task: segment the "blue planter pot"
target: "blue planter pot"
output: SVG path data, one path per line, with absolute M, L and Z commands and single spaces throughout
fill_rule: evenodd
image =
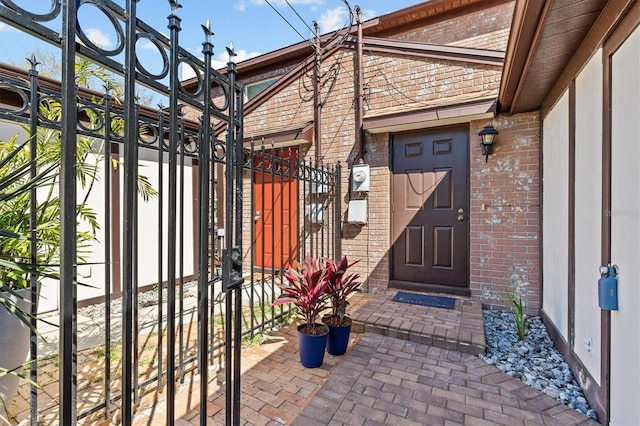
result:
M 316 368 L 322 366 L 329 330 L 327 326 L 323 324 L 315 324 L 316 328 L 323 328 L 324 332 L 317 335 L 310 335 L 301 333 L 300 330 L 306 327 L 306 323 L 297 327 L 298 333 L 299 349 L 300 361 L 303 366 L 307 368 Z
M 325 323 L 329 328 L 329 332 L 327 344 L 327 352 L 332 355 L 337 356 L 343 355 L 346 351 L 348 344 L 350 335 L 351 325 L 351 320 L 347 323 L 349 324 L 340 326 L 335 326 Z

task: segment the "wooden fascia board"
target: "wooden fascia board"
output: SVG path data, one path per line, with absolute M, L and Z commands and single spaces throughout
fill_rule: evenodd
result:
M 308 122 L 300 126 L 286 130 L 279 130 L 275 129 L 271 132 L 244 138 L 243 145 L 246 147 L 251 147 L 253 143 L 254 149 L 260 149 L 263 147 L 267 149 L 274 147 L 276 148 L 303 144 L 311 144 L 313 140 L 313 122 Z
M 432 10 L 449 10 L 466 5 L 461 5 L 462 1 L 444 0 L 429 0 L 431 1 L 416 4 L 381 16 L 377 18 L 377 25 L 381 24 L 385 24 L 390 21 L 393 21 L 408 15 L 415 14 L 425 9 L 425 3 L 427 3 L 428 8 Z M 454 3 L 458 3 L 455 6 Z M 437 16 L 437 13 L 433 14 Z
M 399 112 L 387 115 L 369 118 L 365 117 L 363 127 L 364 130 L 370 133 L 376 133 L 385 132 L 389 129 L 413 124 L 454 118 L 459 117 L 469 117 L 480 116 L 486 114 L 495 115 L 495 98 L 491 98 L 450 105 L 444 105 L 412 111 Z
M 364 49 L 371 51 L 426 57 L 450 60 L 502 66 L 504 59 L 504 52 L 461 47 L 418 43 L 401 41 L 383 38 L 363 37 Z
M 583 40 L 573 56 L 556 81 L 547 95 L 542 102 L 541 107 L 541 118 L 543 119 L 546 115 L 555 105 L 565 91 L 569 86 L 570 82 L 577 76 L 595 52 L 604 42 L 614 29 L 620 20 L 634 4 L 638 0 L 617 0 L 608 2 Z
M 517 0 L 515 6 L 504 66 L 502 73 L 500 89 L 498 99 L 502 112 L 511 113 L 516 105 L 530 66 L 537 45 L 542 32 L 544 22 L 552 1 L 542 0 Z

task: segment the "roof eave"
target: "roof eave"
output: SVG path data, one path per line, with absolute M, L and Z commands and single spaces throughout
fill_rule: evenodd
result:
M 436 126 L 468 122 L 479 119 L 495 117 L 496 101 L 495 97 L 488 97 L 469 101 L 435 106 L 412 111 L 400 111 L 395 113 L 371 117 L 365 117 L 364 122 L 363 129 L 371 134 L 397 132 L 419 129 Z
M 526 76 L 544 25 L 544 21 L 552 1 L 542 1 L 516 0 L 514 12 L 502 75 L 498 100 L 501 112 L 508 114 L 512 114 L 517 106 L 519 94 Z

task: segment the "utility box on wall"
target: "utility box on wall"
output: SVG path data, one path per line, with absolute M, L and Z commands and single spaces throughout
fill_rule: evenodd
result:
M 315 182 L 311 182 L 311 193 L 314 194 L 326 194 L 328 191 L 328 185 L 324 183 Z
M 370 189 L 370 168 L 368 164 L 359 164 L 353 166 L 352 171 L 352 191 L 357 192 L 368 192 Z
M 349 201 L 348 209 L 347 222 L 351 224 L 358 225 L 363 225 L 367 224 L 367 199 L 363 199 L 359 200 L 353 200 Z
M 315 204 L 310 204 L 308 214 L 309 218 L 309 222 L 313 224 L 322 224 L 324 219 L 323 216 L 324 206 L 320 202 Z

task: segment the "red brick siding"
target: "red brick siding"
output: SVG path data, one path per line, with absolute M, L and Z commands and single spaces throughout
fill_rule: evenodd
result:
M 244 120 L 245 129 L 244 134 L 245 137 L 250 137 L 254 134 L 259 134 L 269 129 L 307 122 L 313 119 L 313 101 L 311 95 L 304 93 L 304 85 L 302 81 L 305 77 L 302 77 L 269 99 L 249 114 L 245 115 Z M 307 78 L 306 86 L 310 88 L 310 82 Z
M 482 300 L 486 306 L 509 308 L 504 289 L 517 279 L 523 289 L 529 314 L 539 308 L 540 277 L 539 242 L 539 113 L 494 118 L 493 124 L 501 132 L 497 138 L 495 152 L 486 164 L 480 150 L 478 133 L 488 120 L 475 121 L 470 124 L 470 285 L 473 297 Z M 343 231 L 342 250 L 351 260 L 362 259 L 355 269 L 363 276 L 366 291 L 375 292 L 387 288 L 389 277 L 389 252 L 391 245 L 389 134 L 366 135 L 366 161 L 371 167 L 371 191 L 368 196 L 368 225 L 361 227 L 346 224 L 346 217 L 349 198 L 348 186 L 351 166 L 357 155 L 355 138 L 353 50 L 342 50 L 324 61 L 322 71 L 326 81 L 322 89 L 322 161 L 328 164 L 342 163 L 343 210 Z M 367 112 L 472 93 L 495 92 L 499 86 L 501 69 L 494 66 L 364 52 L 365 105 Z M 505 49 L 512 9 L 512 4 L 492 8 L 478 16 L 460 17 L 458 22 L 442 22 L 429 29 L 419 29 L 397 36 L 407 39 L 439 44 L 447 43 L 492 49 Z M 245 137 L 261 134 L 278 127 L 304 123 L 313 119 L 313 101 L 301 78 L 244 117 Z M 245 197 L 245 220 L 252 221 L 249 199 Z M 314 158 L 315 149 L 312 145 L 304 155 L 307 160 Z M 492 30 L 475 31 L 482 21 Z M 245 250 L 250 248 L 249 235 L 243 234 Z M 496 16 L 500 10 L 506 10 L 505 16 Z
M 369 110 L 381 109 L 451 97 L 477 92 L 498 91 L 502 68 L 494 66 L 420 58 L 402 57 L 387 55 L 369 54 L 364 57 L 365 70 L 364 74 L 366 103 Z
M 405 32 L 390 36 L 390 38 L 406 41 L 445 45 L 453 44 L 473 48 L 484 49 L 505 50 L 507 38 L 502 36 L 501 32 L 510 28 L 514 4 L 511 2 L 478 11 L 474 13 L 455 17 L 431 24 L 422 28 L 414 29 Z
M 479 132 L 488 121 L 476 121 L 471 123 L 470 134 L 470 178 L 471 200 L 470 229 L 470 285 L 473 296 L 489 307 L 510 307 L 504 288 L 510 289 L 515 281 L 519 283 L 529 313 L 536 313 L 540 305 L 540 278 L 539 199 L 540 195 L 539 168 L 540 118 L 538 112 L 507 116 L 499 116 L 491 122 L 500 132 L 495 141 L 495 150 L 486 163 L 481 153 Z
M 387 288 L 389 279 L 389 259 L 391 220 L 390 203 L 389 138 L 388 134 L 366 135 L 366 161 L 371 167 L 371 190 L 368 196 L 368 224 L 364 226 L 357 226 L 343 222 L 343 252 L 351 258 L 362 260 L 358 267 L 358 271 L 365 279 L 365 291 L 374 293 Z M 348 173 L 344 178 L 348 178 Z M 346 172 L 350 172 L 349 168 Z

